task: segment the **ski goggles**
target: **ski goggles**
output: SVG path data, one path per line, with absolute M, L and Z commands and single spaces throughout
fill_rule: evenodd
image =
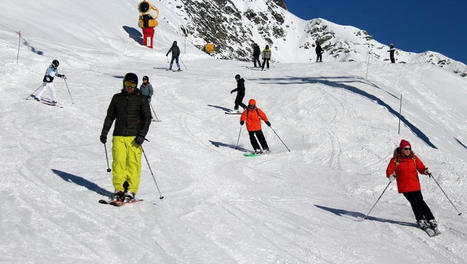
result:
M 124 87 L 127 88 L 127 87 L 132 88 L 136 88 L 137 84 L 130 81 L 125 81 L 124 83 Z

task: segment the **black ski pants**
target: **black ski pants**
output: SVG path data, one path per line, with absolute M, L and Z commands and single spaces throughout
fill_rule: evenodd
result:
M 431 220 L 435 218 L 434 217 L 430 209 L 423 199 L 423 197 L 421 191 L 411 191 L 413 192 L 409 192 L 403 193 L 403 194 L 410 203 L 414 213 L 417 221 L 423 219 L 427 220 Z
M 264 69 L 265 65 L 267 65 L 268 70 L 270 65 L 269 64 L 270 59 L 263 59 L 262 69 Z
M 257 130 L 259 131 L 250 131 L 248 132 L 249 134 L 251 144 L 254 149 L 255 150 L 259 150 L 261 149 L 256 139 L 257 138 L 259 141 L 263 150 L 269 150 L 269 148 L 266 141 L 263 133 L 262 130 Z M 256 137 L 255 136 L 256 134 Z
M 259 56 L 254 56 L 253 59 L 255 69 L 257 67 L 261 67 L 261 65 L 262 65 L 260 61 Z
M 240 106 L 244 109 L 248 108 L 247 107 L 242 101 L 243 101 L 244 96 L 240 96 L 238 94 L 235 100 L 235 104 L 234 109 L 237 110 L 238 110 L 239 106 Z
M 390 52 L 390 57 L 391 63 L 395 63 L 395 61 L 394 52 Z
M 322 54 L 321 53 L 317 53 L 317 57 L 316 62 L 322 62 Z

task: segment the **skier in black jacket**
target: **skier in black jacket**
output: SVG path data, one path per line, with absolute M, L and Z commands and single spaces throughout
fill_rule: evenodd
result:
M 172 70 L 172 66 L 175 59 L 178 69 L 178 71 L 181 71 L 179 62 L 180 50 L 178 46 L 177 45 L 177 41 L 174 41 L 173 44 L 169 50 L 166 55 L 167 56 L 170 54 L 168 53 L 172 53 L 172 56 L 170 64 L 169 70 Z
M 322 62 L 322 54 L 324 50 L 322 48 L 319 42 L 318 43 L 317 41 L 315 50 L 317 57 L 316 62 Z
M 248 108 L 247 107 L 242 101 L 245 95 L 245 81 L 243 78 L 242 79 L 238 73 L 236 76 L 235 74 L 235 78 L 237 82 L 237 88 L 232 90 L 230 93 L 233 94 L 231 93 L 237 92 L 237 95 L 235 99 L 235 103 L 234 110 L 236 110 L 238 112 L 239 105 L 244 109 Z
M 255 69 L 257 67 L 257 63 L 258 63 L 258 67 L 261 67 L 261 63 L 259 58 L 260 58 L 261 51 L 259 46 L 255 43 L 253 45 L 253 57 L 254 65 Z
M 114 193 L 113 200 L 118 201 L 129 201 L 133 200 L 138 190 L 140 179 L 142 150 L 141 146 L 144 141 L 149 129 L 151 122 L 151 115 L 148 101 L 140 92 L 137 88 L 138 80 L 137 76 L 133 73 L 127 73 L 124 78 L 122 91 L 114 95 L 108 108 L 104 123 L 100 137 L 100 140 L 104 145 L 107 141 L 107 135 L 115 119 L 112 143 L 112 150 L 113 160 L 112 165 Z
M 395 59 L 394 55 L 395 51 L 394 44 L 392 43 L 390 43 L 389 47 L 391 48 L 387 51 L 390 53 L 390 57 L 391 63 L 395 63 Z

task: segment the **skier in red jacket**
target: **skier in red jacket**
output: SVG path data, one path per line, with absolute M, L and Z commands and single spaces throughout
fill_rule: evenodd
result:
M 249 104 L 246 110 L 242 114 L 240 120 L 240 124 L 242 125 L 246 122 L 247 129 L 249 133 L 250 141 L 253 147 L 256 154 L 266 152 L 266 153 L 270 152 L 268 145 L 266 141 L 263 133 L 261 129 L 261 120 L 263 120 L 268 126 L 272 126 L 264 112 L 260 109 L 256 107 L 256 102 L 254 99 L 250 99 Z M 260 143 L 263 150 L 262 151 L 256 139 L 257 138 Z
M 423 199 L 419 180 L 418 173 L 430 175 L 429 171 L 418 157 L 414 153 L 411 149 L 411 146 L 409 142 L 403 139 L 400 143 L 399 147 L 395 149 L 393 158 L 389 162 L 386 172 L 386 176 L 392 181 L 396 179 L 398 188 L 398 192 L 403 194 L 410 203 L 416 218 L 418 225 L 423 229 L 426 227 L 437 228 L 437 223 L 430 209 Z

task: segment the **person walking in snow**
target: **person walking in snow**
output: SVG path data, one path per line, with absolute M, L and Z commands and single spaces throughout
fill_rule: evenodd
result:
M 257 154 L 265 152 L 268 153 L 270 152 L 267 142 L 261 129 L 261 119 L 270 127 L 271 125 L 265 113 L 260 109 L 256 107 L 256 101 L 250 98 L 248 107 L 244 111 L 241 116 L 240 121 L 241 127 L 246 122 L 247 129 L 249 134 L 250 141 L 256 155 Z M 260 145 L 261 143 L 262 151 L 257 141 L 258 138 Z
M 317 56 L 316 61 L 317 62 L 322 62 L 322 54 L 324 50 L 322 48 L 319 42 L 316 42 L 316 46 L 315 51 Z
M 395 51 L 394 44 L 392 43 L 390 43 L 389 47 L 391 48 L 387 51 L 390 53 L 390 57 L 391 63 L 395 63 L 395 59 L 394 55 Z
M 403 194 L 410 203 L 418 225 L 423 229 L 428 227 L 435 228 L 437 227 L 437 223 L 430 209 L 424 200 L 421 192 L 421 188 L 418 176 L 419 173 L 431 176 L 431 174 L 422 162 L 411 149 L 411 144 L 407 141 L 402 139 L 399 147 L 395 149 L 393 156 L 390 161 L 386 170 L 386 175 L 390 181 L 396 180 L 397 182 L 398 192 Z
M 253 57 L 254 65 L 255 69 L 257 67 L 257 63 L 258 63 L 258 67 L 261 67 L 262 63 L 261 65 L 260 58 L 259 60 L 261 53 L 260 48 L 255 42 L 253 45 Z
M 172 53 L 172 56 L 170 64 L 169 70 L 172 70 L 172 66 L 175 59 L 178 69 L 178 71 L 181 71 L 179 62 L 180 50 L 178 46 L 177 45 L 177 41 L 174 41 L 173 44 L 169 50 L 166 55 L 167 56 L 170 54 L 168 53 Z
M 55 88 L 53 84 L 54 78 L 55 76 L 61 78 L 66 79 L 66 76 L 64 74 L 60 74 L 58 70 L 59 65 L 59 61 L 55 59 L 54 59 L 51 64 L 46 70 L 45 74 L 43 78 L 43 83 L 41 87 L 41 88 L 31 95 L 31 97 L 38 101 L 40 101 L 42 97 L 42 96 L 46 89 L 49 89 L 52 98 L 50 103 L 53 105 L 57 105 L 57 100 L 56 95 Z
M 123 80 L 123 88 L 121 92 L 114 95 L 108 108 L 100 137 L 100 140 L 104 145 L 107 141 L 107 135 L 115 119 L 112 143 L 112 152 L 113 160 L 112 165 L 114 193 L 112 199 L 115 201 L 130 201 L 134 199 L 139 187 L 140 179 L 141 165 L 142 145 L 148 132 L 151 121 L 151 115 L 148 101 L 137 88 L 138 78 L 135 73 L 127 73 Z
M 149 103 L 151 102 L 151 99 L 153 95 L 153 89 L 151 84 L 150 84 L 148 76 L 144 76 L 143 78 L 143 82 L 141 86 L 140 87 L 140 91 L 142 95 L 146 97 Z
M 236 95 L 234 106 L 234 110 L 238 112 L 239 106 L 240 106 L 244 109 L 246 109 L 248 107 L 242 102 L 245 95 L 245 81 L 243 78 L 242 79 L 238 73 L 236 76 L 235 74 L 235 78 L 237 82 L 237 88 L 232 90 L 230 93 L 233 94 L 231 93 L 237 92 L 237 97 Z
M 266 46 L 262 53 L 263 62 L 262 66 L 262 70 L 264 70 L 265 65 L 267 64 L 267 68 L 269 69 L 269 62 L 271 58 L 271 51 L 268 44 L 267 46 L 266 44 Z

